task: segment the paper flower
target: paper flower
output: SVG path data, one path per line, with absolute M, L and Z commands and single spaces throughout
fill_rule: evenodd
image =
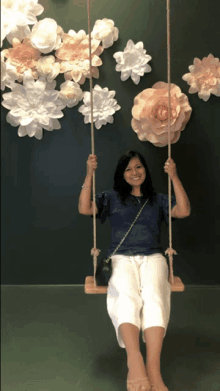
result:
M 6 87 L 12 88 L 11 87 L 17 78 L 17 73 L 15 67 L 5 62 L 4 53 L 5 52 L 4 49 L 1 53 L 1 90 L 3 91 L 5 90 L 5 86 Z
M 34 137 L 41 140 L 43 134 L 42 129 L 43 128 L 51 132 L 54 129 L 60 129 L 60 124 L 58 118 L 63 117 L 62 109 L 66 106 L 59 100 L 59 91 L 49 90 L 48 91 L 45 77 L 35 81 L 31 74 L 31 70 L 24 72 L 23 85 L 16 83 L 15 82 L 11 92 L 3 94 L 3 100 L 2 105 L 10 111 L 5 118 L 11 125 L 15 127 L 19 125 L 18 134 L 21 137 L 28 135 L 30 137 Z
M 60 64 L 56 62 L 55 61 L 55 57 L 52 55 L 48 55 L 50 56 L 45 56 L 40 58 L 36 64 L 36 68 L 38 72 L 39 76 L 44 77 L 46 78 L 48 82 L 50 82 L 54 80 L 60 72 Z
M 204 57 L 202 61 L 196 57 L 194 60 L 194 65 L 189 66 L 190 73 L 183 75 L 182 79 L 186 81 L 191 86 L 188 92 L 191 94 L 198 92 L 198 97 L 206 101 L 210 98 L 211 93 L 217 96 L 220 96 L 220 63 L 219 58 L 215 58 L 211 53 L 208 57 Z
M 108 48 L 113 45 L 114 41 L 118 39 L 119 32 L 118 28 L 114 27 L 114 22 L 113 20 L 104 18 L 105 19 L 100 20 L 100 19 L 96 21 L 93 30 L 91 34 L 92 38 L 102 41 L 102 44 L 104 48 Z
M 83 97 L 83 92 L 80 87 L 79 84 L 72 81 L 67 81 L 63 83 L 62 83 L 60 87 L 61 88 L 60 92 L 59 97 L 66 106 L 70 108 L 78 104 L 81 99 L 82 101 Z
M 24 71 L 30 69 L 34 78 L 38 79 L 38 74 L 36 70 L 36 64 L 39 59 L 41 55 L 39 50 L 34 48 L 31 44 L 29 38 L 25 38 L 21 43 L 17 38 L 13 38 L 12 42 L 13 48 L 11 48 L 4 50 L 4 54 L 7 59 L 7 63 L 12 65 L 17 73 L 17 79 L 22 82 Z
M 116 99 L 113 99 L 115 95 L 116 91 L 109 91 L 107 87 L 102 89 L 99 85 L 96 85 L 93 90 L 93 120 L 97 129 L 100 129 L 102 126 L 107 124 L 107 122 L 112 123 L 114 122 L 113 114 L 121 108 L 117 103 Z M 84 124 L 91 123 L 91 101 L 90 92 L 84 92 L 84 97 L 83 99 L 84 105 L 80 106 L 78 110 L 80 112 L 85 116 L 84 120 Z
M 116 52 L 113 56 L 118 64 L 117 64 L 115 70 L 121 72 L 121 80 L 124 81 L 128 79 L 131 75 L 131 78 L 135 84 L 138 84 L 140 80 L 140 76 L 143 76 L 147 72 L 151 72 L 151 67 L 146 63 L 151 60 L 151 56 L 146 54 L 146 50 L 142 48 L 144 47 L 143 42 L 139 42 L 135 45 L 132 40 L 129 40 L 123 52 Z
M 6 36 L 10 33 L 11 29 L 10 23 L 9 25 L 7 18 L 6 20 L 5 15 L 5 13 L 3 12 L 2 11 L 1 20 L 2 18 L 1 23 L 1 48 L 3 44 L 3 42 Z
M 35 24 L 32 30 L 30 37 L 31 42 L 33 46 L 34 47 L 38 49 L 43 53 L 45 54 L 49 53 L 54 50 L 58 49 L 61 46 L 62 40 L 64 33 L 63 29 L 59 26 L 58 26 L 56 21 L 53 19 L 49 18 L 45 18 Z
M 86 34 L 84 30 L 80 30 L 77 34 L 74 30 L 69 30 L 68 34 L 64 34 L 63 42 L 61 48 L 56 51 L 55 54 L 61 64 L 60 72 L 64 74 L 65 80 L 73 80 L 80 84 L 84 84 L 85 80 L 90 77 L 89 54 L 89 38 Z M 102 60 L 98 56 L 103 52 L 104 48 L 100 45 L 99 46 L 100 41 L 95 39 L 91 39 L 92 65 L 92 76 L 98 79 L 99 75 L 99 71 L 97 67 L 98 66 L 102 65 Z
M 7 35 L 7 39 L 12 46 L 12 44 L 13 38 L 17 38 L 20 41 L 24 40 L 24 39 L 30 35 L 31 31 L 29 27 L 30 26 L 17 26 Z
M 135 97 L 132 112 L 133 118 L 131 124 L 132 128 L 137 134 L 138 138 L 142 141 L 148 141 L 158 147 L 163 147 L 168 145 L 168 83 L 158 82 L 150 88 L 144 90 Z M 181 92 L 180 88 L 174 84 L 171 84 L 171 116 L 170 139 L 172 144 L 176 143 L 179 139 L 182 131 L 185 127 L 191 115 L 192 109 L 189 103 L 187 96 Z
M 36 24 L 37 20 L 36 16 L 40 15 L 44 11 L 44 7 L 38 4 L 38 0 L 1 0 L 1 7 L 2 19 L 4 22 L 2 40 L 10 34 L 9 39 L 9 43 L 13 37 L 17 38 L 22 39 L 26 36 L 27 29 L 27 25 L 31 25 Z

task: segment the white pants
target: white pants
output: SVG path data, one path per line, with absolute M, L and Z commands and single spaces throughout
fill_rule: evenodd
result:
M 120 347 L 125 348 L 124 343 L 120 335 L 119 326 L 123 323 L 132 323 L 142 330 L 142 338 L 145 343 L 144 330 L 149 327 L 158 326 L 165 328 L 164 336 L 165 336 L 170 317 L 171 297 L 171 286 L 168 280 L 168 266 L 166 258 L 160 253 L 147 256 L 141 255 L 134 256 L 120 255 L 115 255 L 111 257 L 112 261 L 112 275 L 109 281 L 107 293 L 107 310 L 115 329 L 118 343 Z

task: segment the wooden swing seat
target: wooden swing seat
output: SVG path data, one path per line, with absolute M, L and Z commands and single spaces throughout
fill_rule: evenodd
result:
M 95 286 L 94 283 L 94 277 L 92 276 L 87 276 L 85 280 L 84 291 L 88 294 L 103 294 L 107 293 L 107 286 Z M 174 276 L 174 283 L 175 284 L 171 285 L 171 292 L 181 292 L 185 290 L 185 287 L 180 278 L 176 276 Z

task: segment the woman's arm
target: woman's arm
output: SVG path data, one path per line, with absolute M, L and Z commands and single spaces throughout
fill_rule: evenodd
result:
M 176 165 L 173 159 L 169 158 L 165 164 L 164 169 L 170 176 L 172 181 L 173 186 L 176 199 L 176 205 L 172 208 L 171 212 L 171 216 L 177 218 L 184 218 L 189 216 L 191 212 L 191 209 L 190 202 L 182 184 L 177 174 L 176 169 Z
M 85 179 L 83 187 L 81 191 L 79 199 L 78 208 L 80 214 L 86 214 L 84 215 L 90 214 L 90 213 L 92 206 L 91 195 L 91 191 L 92 187 L 93 179 L 92 175 L 88 175 L 88 173 Z

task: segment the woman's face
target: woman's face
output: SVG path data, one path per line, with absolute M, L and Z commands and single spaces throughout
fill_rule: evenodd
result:
M 146 174 L 145 169 L 138 157 L 133 157 L 130 161 L 124 172 L 124 178 L 132 187 L 137 189 L 140 188 L 146 177 Z

